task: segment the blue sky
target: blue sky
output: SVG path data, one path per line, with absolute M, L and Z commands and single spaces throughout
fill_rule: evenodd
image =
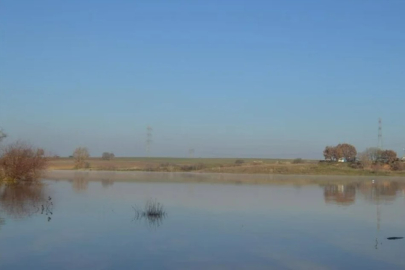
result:
M 405 93 L 405 1 L 397 0 L 307 0 L 272 1 L 258 0 L 200 0 L 99 1 L 59 0 L 16 1 L 6 0 L 0 2 L 0 126 L 10 135 L 7 141 L 24 140 L 60 155 L 70 155 L 76 146 L 87 146 L 94 157 L 111 150 L 118 156 L 145 156 L 146 125 L 153 126 L 152 156 L 187 156 L 189 148 L 194 148 L 196 157 L 219 157 L 321 158 L 323 147 L 344 142 L 354 144 L 360 151 L 377 144 L 378 117 L 383 119 L 384 146 L 400 153 L 405 145 L 404 107 Z

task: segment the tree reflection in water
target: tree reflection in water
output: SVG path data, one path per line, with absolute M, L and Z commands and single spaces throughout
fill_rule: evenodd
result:
M 135 212 L 135 216 L 133 220 L 141 221 L 145 221 L 147 225 L 151 228 L 157 228 L 161 226 L 163 224 L 163 220 L 167 217 L 167 213 L 165 212 L 163 204 L 160 203 L 155 200 L 148 200 L 145 205 L 144 209 L 142 210 L 139 209 L 133 206 L 133 208 Z
M 380 228 L 382 216 L 382 210 L 380 206 L 381 204 L 393 202 L 401 193 L 404 194 L 405 190 L 405 182 L 401 182 L 384 180 L 374 180 L 370 181 L 360 181 L 349 183 L 341 183 L 330 184 L 323 186 L 324 190 L 324 199 L 326 203 L 333 203 L 347 206 L 355 203 L 356 195 L 361 194 L 364 198 L 365 201 L 376 205 L 376 233 L 375 237 L 374 248 L 377 249 L 382 245 L 382 241 L 380 241 Z M 388 237 L 387 240 L 394 240 L 403 239 L 402 235 L 401 236 Z
M 53 207 L 52 198 L 46 195 L 46 192 L 43 184 L 35 182 L 33 183 L 5 184 L 0 187 L 0 207 L 3 213 L 7 215 L 12 218 L 16 218 L 18 219 L 30 216 L 37 213 L 43 214 L 47 216 L 48 221 L 51 221 L 50 216 L 53 215 L 52 209 Z
M 87 173 L 83 173 L 79 172 L 75 174 L 72 181 L 71 179 L 73 189 L 77 192 L 82 192 L 87 190 L 88 186 L 88 180 L 89 174 Z
M 356 190 L 356 185 L 354 184 L 342 185 L 344 184 L 330 184 L 332 185 L 328 185 L 324 186 L 324 198 L 326 203 L 335 203 L 341 205 L 350 205 L 354 203 L 355 202 Z
M 1 226 L 5 224 L 5 219 L 1 217 L 0 218 L 0 228 L 1 230 Z
M 405 192 L 405 183 L 393 181 L 378 180 L 380 181 L 360 181 L 349 183 L 338 183 L 328 184 L 323 186 L 324 192 L 324 199 L 326 203 L 332 203 L 340 205 L 350 205 L 355 203 L 356 197 L 357 195 L 361 194 L 364 198 L 367 201 L 378 204 L 381 203 L 394 201 L 398 196 L 400 191 Z
M 114 184 L 114 180 L 110 179 L 102 179 L 101 182 L 102 182 L 102 186 L 103 188 L 107 188 L 113 185 Z

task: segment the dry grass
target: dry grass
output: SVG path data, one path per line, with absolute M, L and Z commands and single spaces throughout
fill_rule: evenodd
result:
M 166 171 L 170 170 L 175 171 L 182 171 L 199 170 L 220 167 L 234 167 L 240 165 L 239 159 L 223 158 L 117 158 L 108 161 L 100 158 L 91 158 L 85 161 L 90 162 L 90 169 L 95 170 L 141 171 Z M 70 170 L 75 168 L 74 159 L 70 158 L 58 158 L 49 160 L 49 169 L 54 170 Z M 291 163 L 292 160 L 277 159 L 244 159 L 243 166 L 248 166 L 253 164 L 257 165 L 276 164 L 286 164 Z

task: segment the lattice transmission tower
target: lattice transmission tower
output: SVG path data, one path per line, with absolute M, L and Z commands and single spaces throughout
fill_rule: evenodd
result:
M 378 134 L 378 147 L 381 151 L 383 148 L 383 144 L 382 129 L 382 120 L 383 119 L 379 118 Z

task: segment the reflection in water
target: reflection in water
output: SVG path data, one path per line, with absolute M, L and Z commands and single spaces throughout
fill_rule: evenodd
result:
M 326 203 L 334 203 L 342 205 L 350 205 L 354 203 L 355 201 L 356 191 L 356 187 L 354 184 L 342 185 L 344 184 L 339 185 L 333 184 L 335 185 L 326 185 L 324 188 L 324 198 Z
M 12 184 L 2 185 L 0 188 L 0 209 L 11 218 L 15 218 L 19 219 L 21 218 L 28 217 L 34 214 L 39 213 L 47 216 L 47 220 L 50 221 L 53 214 L 53 204 L 52 199 L 49 195 L 47 199 L 46 192 L 44 186 L 40 183 L 21 183 L 19 184 Z M 0 225 L 4 224 L 5 220 L 0 217 Z
M 103 188 L 107 188 L 113 185 L 114 184 L 114 180 L 110 179 L 103 179 L 101 180 Z
M 81 192 L 87 190 L 88 186 L 88 178 L 89 174 L 87 173 L 82 173 L 78 172 L 80 173 L 75 173 L 74 178 L 71 180 L 73 189 L 77 192 Z
M 40 208 L 42 203 L 46 201 L 45 193 L 42 185 L 38 183 L 34 183 L 32 184 L 21 184 L 3 185 L 0 189 L 0 206 L 3 211 L 8 215 L 14 218 L 20 218 L 28 216 L 38 212 Z
M 328 184 L 323 186 L 324 192 L 324 199 L 326 203 L 335 203 L 341 205 L 350 205 L 354 203 L 356 199 L 356 194 L 362 194 L 365 200 L 378 204 L 382 202 L 391 202 L 395 200 L 397 196 L 399 191 L 405 192 L 405 183 L 401 183 L 394 181 L 358 181 L 356 182 L 340 184 Z
M 375 202 L 373 203 L 387 202 L 391 202 L 395 200 L 397 196 L 397 192 L 401 190 L 405 190 L 405 183 L 400 183 L 393 181 L 375 181 L 374 183 L 372 182 L 362 183 L 359 188 L 360 192 L 364 195 L 365 200 Z
M 132 208 L 135 210 L 135 216 L 133 220 L 139 220 L 137 221 L 145 220 L 148 226 L 152 228 L 156 228 L 161 226 L 163 222 L 163 219 L 167 217 L 167 215 L 162 204 L 156 201 L 148 200 L 145 205 L 144 210 L 140 210 L 135 207 Z
M 42 210 L 41 209 L 41 214 L 46 214 L 44 215 L 48 216 L 48 223 L 51 219 L 51 215 L 53 215 L 53 205 L 52 198 L 49 196 L 47 201 L 41 206 Z
M 363 181 L 341 184 L 329 184 L 324 186 L 324 199 L 326 203 L 335 203 L 341 205 L 350 205 L 355 203 L 356 197 L 356 192 L 362 194 L 365 201 L 371 202 L 376 205 L 376 234 L 374 248 L 377 249 L 382 245 L 382 241 L 379 240 L 381 219 L 381 203 L 393 203 L 398 196 L 399 191 L 405 192 L 405 183 L 393 181 L 387 181 L 381 180 L 379 181 L 374 180 L 370 181 Z M 403 239 L 403 237 L 388 237 L 387 240 L 396 240 Z
M 45 186 L 58 195 L 58 199 L 51 194 L 58 216 L 58 222 L 49 224 L 45 221 L 50 192 L 44 197 L 45 201 L 39 205 L 38 214 L 21 222 L 6 220 L 0 231 L 0 270 L 57 268 L 84 269 L 94 268 L 131 269 L 136 264 L 142 269 L 216 269 L 220 268 L 241 269 L 405 269 L 405 259 L 402 255 L 405 245 L 405 240 L 389 240 L 388 237 L 404 237 L 405 216 L 402 212 L 404 196 L 400 193 L 402 182 L 388 185 L 384 182 L 352 178 L 347 178 L 334 182 L 328 182 L 304 184 L 300 193 L 290 184 L 281 183 L 262 185 L 235 185 L 184 183 L 155 183 L 149 178 L 143 182 L 115 181 L 112 187 L 103 190 L 101 183 L 93 183 L 110 177 L 92 179 L 90 174 L 87 192 L 77 195 L 71 183 L 44 180 Z M 161 204 L 156 204 L 155 210 L 147 211 L 151 208 L 147 198 L 156 198 Z M 397 199 L 384 204 L 382 198 L 396 193 Z M 335 205 L 341 201 L 340 197 L 349 201 L 354 198 L 354 204 Z M 381 230 L 376 229 L 379 215 L 381 219 Z M 326 201 L 324 196 L 335 196 L 335 200 Z M 133 212 L 131 205 L 140 207 Z M 8 218 L 4 213 L 0 212 L 1 217 Z M 40 214 L 44 204 L 44 216 Z

